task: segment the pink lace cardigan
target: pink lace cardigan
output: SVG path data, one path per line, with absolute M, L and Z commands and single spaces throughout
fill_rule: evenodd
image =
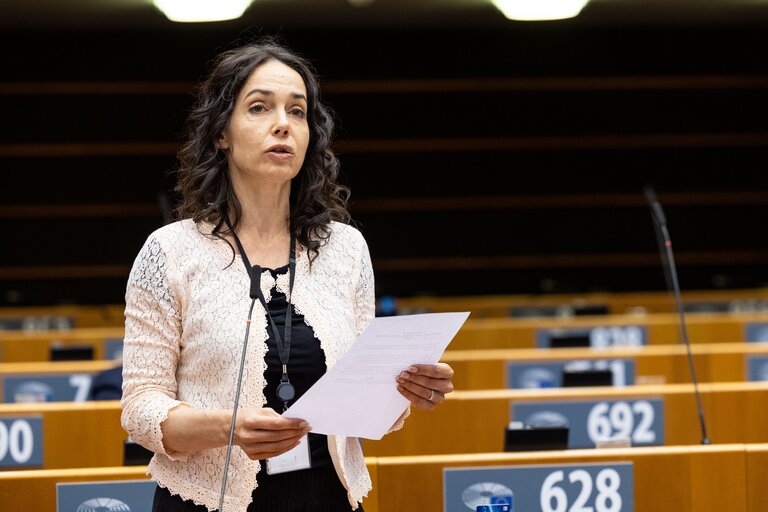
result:
M 161 424 L 172 409 L 183 403 L 201 409 L 232 408 L 247 313 L 250 303 L 248 278 L 238 255 L 231 265 L 232 252 L 227 242 L 207 236 L 213 225 L 185 220 L 164 227 L 151 234 L 134 262 L 127 286 L 123 381 L 122 424 L 133 440 L 156 453 L 147 470 L 160 485 L 211 510 L 217 508 L 226 448 L 190 453 L 169 452 L 163 445 Z M 310 267 L 306 251 L 298 251 L 292 302 L 318 337 L 329 369 L 351 345 L 374 315 L 374 279 L 366 241 L 356 229 L 345 224 L 331 223 L 332 234 Z M 262 407 L 267 402 L 263 396 L 267 323 L 261 304 L 255 301 L 240 407 Z M 328 436 L 329 448 L 337 472 L 354 507 L 372 487 L 358 439 Z M 225 499 L 225 511 L 245 511 L 250 502 L 260 464 L 234 448 Z M 287 274 L 274 279 L 265 271 L 261 277 L 261 289 L 268 301 L 274 286 L 284 294 L 288 286 Z M 401 427 L 405 414 L 391 430 Z

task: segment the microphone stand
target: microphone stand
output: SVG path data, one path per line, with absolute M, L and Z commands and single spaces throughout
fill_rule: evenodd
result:
M 686 325 L 683 303 L 672 248 L 672 244 L 668 229 L 665 215 L 652 187 L 647 187 L 644 192 L 651 211 L 660 252 L 665 272 L 665 277 L 669 291 L 674 297 L 680 321 L 680 328 L 679 332 L 685 345 L 694 392 L 701 432 L 701 444 L 706 445 L 710 444 L 707 432 L 704 412 L 701 400 L 696 372 Z
M 255 295 L 259 285 L 258 273 L 256 279 L 251 278 L 251 296 L 252 300 L 250 305 L 243 344 L 243 348 L 240 363 L 237 382 L 228 440 L 225 462 L 220 494 L 218 512 L 223 512 L 224 500 L 232 449 L 235 426 L 241 391 L 243 374 L 247 351 L 250 327 L 255 301 Z

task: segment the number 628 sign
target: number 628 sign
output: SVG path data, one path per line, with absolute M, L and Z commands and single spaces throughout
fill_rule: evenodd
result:
M 544 512 L 634 512 L 634 484 L 632 463 L 621 462 L 612 464 L 577 464 L 521 466 L 474 468 L 448 468 L 444 470 L 444 512 L 466 512 L 470 510 L 507 510 L 511 512 L 539 511 Z

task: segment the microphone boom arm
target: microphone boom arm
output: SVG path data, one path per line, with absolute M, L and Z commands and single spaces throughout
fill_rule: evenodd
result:
M 644 190 L 652 215 L 662 260 L 665 265 L 665 276 L 670 292 L 674 298 L 680 321 L 680 333 L 682 340 L 685 345 L 694 392 L 701 433 L 701 444 L 706 445 L 710 444 L 707 432 L 705 417 L 699 389 L 697 376 L 693 359 L 690 341 L 688 335 L 681 292 L 674 259 L 671 240 L 667 226 L 666 217 L 653 189 L 649 187 Z

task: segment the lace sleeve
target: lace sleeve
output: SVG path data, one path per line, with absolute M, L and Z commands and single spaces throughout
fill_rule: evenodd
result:
M 174 459 L 185 459 L 187 454 L 167 452 L 163 446 L 161 424 L 167 417 L 169 411 L 182 403 L 176 399 L 177 385 L 175 377 L 181 331 L 180 308 L 168 275 L 169 271 L 167 256 L 158 240 L 152 235 L 147 241 L 137 257 L 129 277 L 126 294 L 125 331 L 123 358 L 123 372 L 122 425 L 134 441 L 152 451 L 166 455 Z
M 359 337 L 375 315 L 375 301 L 374 278 L 373 270 L 367 243 L 363 239 L 359 267 L 359 273 L 357 285 L 355 292 L 355 303 L 356 337 Z

